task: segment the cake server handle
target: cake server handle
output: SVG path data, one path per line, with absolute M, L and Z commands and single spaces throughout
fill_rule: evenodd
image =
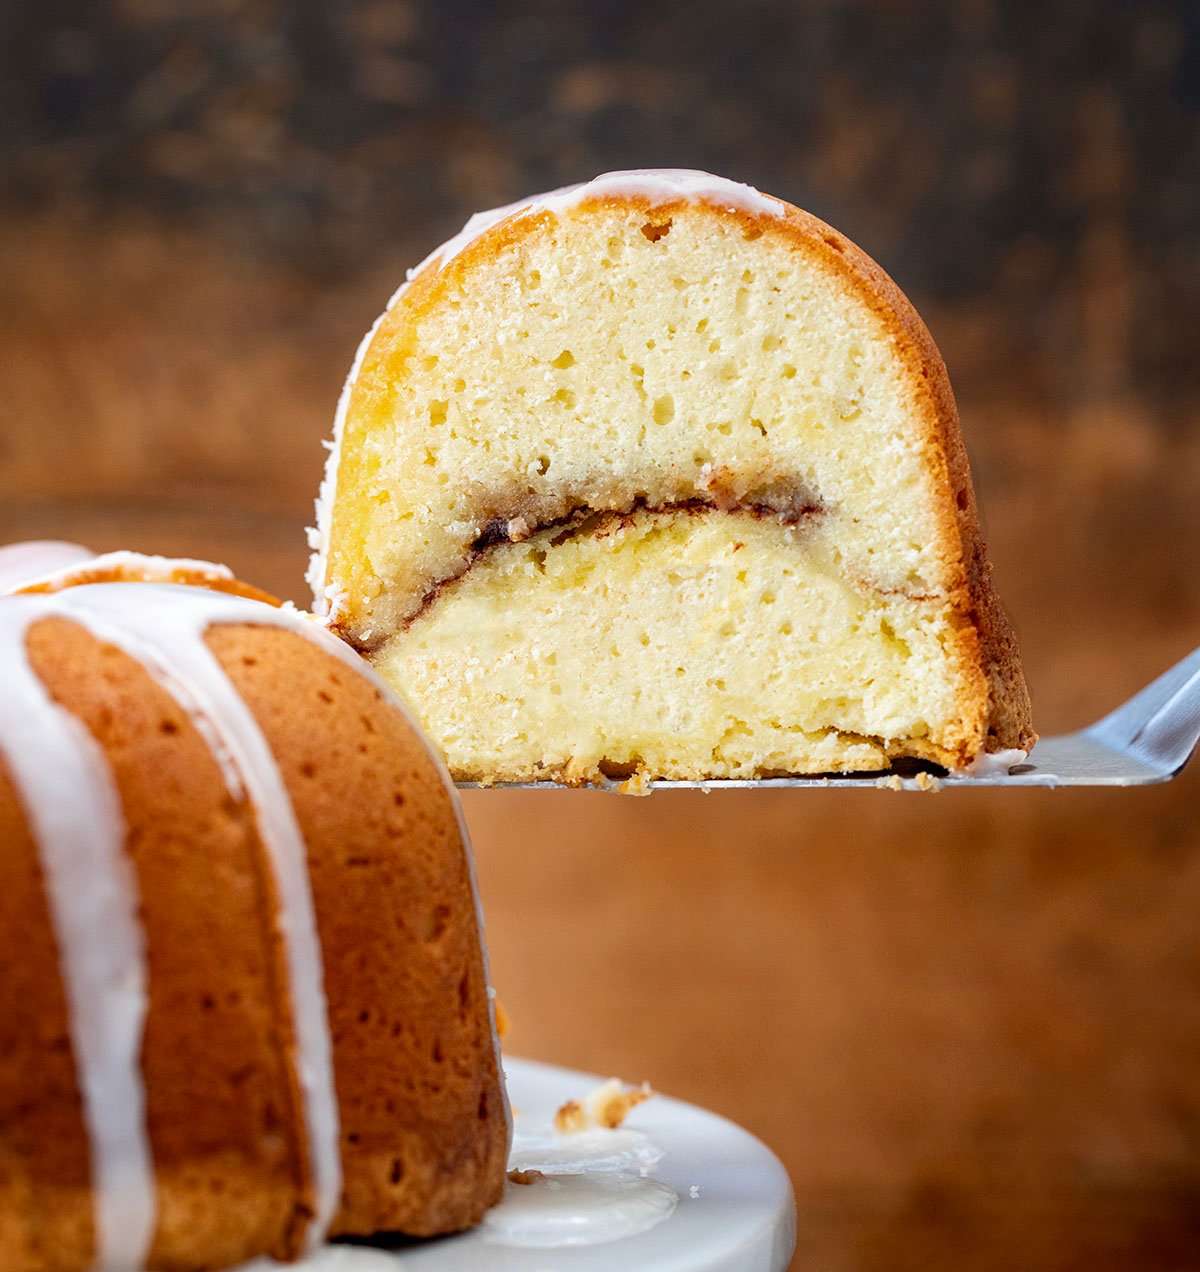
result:
M 1172 777 L 1184 767 L 1200 742 L 1200 649 L 1197 649 L 1122 705 L 1085 730 L 1085 735 L 1115 751 L 1128 755 L 1148 765 L 1166 777 Z

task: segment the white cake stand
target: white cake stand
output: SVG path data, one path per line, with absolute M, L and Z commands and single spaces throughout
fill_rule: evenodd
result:
M 602 1081 L 595 1076 L 533 1062 L 505 1058 L 508 1087 L 515 1114 L 514 1166 L 541 1164 L 543 1177 L 530 1185 L 509 1184 L 505 1198 L 479 1229 L 453 1237 L 386 1248 L 336 1244 L 295 1266 L 307 1272 L 635 1272 L 778 1272 L 788 1266 L 795 1240 L 795 1210 L 790 1184 L 781 1163 L 763 1144 L 732 1123 L 697 1107 L 660 1096 L 634 1109 L 622 1131 L 585 1131 L 580 1137 L 555 1135 L 550 1129 L 554 1111 L 569 1099 L 581 1099 Z M 277 1265 L 258 1262 L 252 1272 L 277 1271 Z

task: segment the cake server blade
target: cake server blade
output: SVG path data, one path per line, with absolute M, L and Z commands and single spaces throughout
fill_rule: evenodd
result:
M 1200 742 L 1200 652 L 1199 648 L 1122 705 L 1086 729 L 1072 733 L 1040 739 L 1025 760 L 1007 772 L 953 773 L 928 772 L 837 774 L 701 781 L 651 780 L 643 783 L 611 780 L 582 787 L 565 788 L 552 780 L 528 782 L 456 783 L 462 789 L 578 789 L 633 792 L 692 789 L 872 788 L 904 790 L 1000 787 L 1126 787 L 1152 785 L 1170 780 L 1180 773 Z

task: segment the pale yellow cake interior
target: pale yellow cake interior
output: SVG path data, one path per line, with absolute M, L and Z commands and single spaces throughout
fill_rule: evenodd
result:
M 886 767 L 889 754 L 936 758 L 928 738 L 956 729 L 956 689 L 962 687 L 952 630 L 939 603 L 877 593 L 847 580 L 820 525 L 788 527 L 769 517 L 699 512 L 612 517 L 582 533 L 547 530 L 523 543 L 498 545 L 373 657 L 377 669 L 404 692 L 459 777 L 532 779 L 548 769 L 571 779 L 644 770 L 671 777 Z
M 449 269 L 432 285 L 449 289 L 437 303 L 422 307 L 419 279 L 412 300 L 418 309 L 397 348 L 372 349 L 350 404 L 334 518 L 330 581 L 349 631 L 366 641 L 417 609 L 429 587 L 465 567 L 473 544 L 491 518 L 523 514 L 536 523 L 577 508 L 628 508 L 635 497 L 650 505 L 722 494 L 749 498 L 818 500 L 838 523 L 836 546 L 847 572 L 886 587 L 929 592 L 948 583 L 936 533 L 936 502 L 914 409 L 912 375 L 899 363 L 891 331 L 830 267 L 823 269 L 769 229 L 748 240 L 742 223 L 690 208 L 657 218 L 623 207 L 570 216 L 539 228 L 475 268 Z
M 770 216 L 750 222 L 689 204 L 658 212 L 618 203 L 545 215 L 519 233 L 496 230 L 447 265 L 421 272 L 372 341 L 350 399 L 341 447 L 325 582 L 334 622 L 409 701 L 457 777 L 516 780 L 552 771 L 578 781 L 632 769 L 658 776 L 697 777 L 883 768 L 909 755 L 957 766 L 982 748 L 987 731 L 987 682 L 974 633 L 962 612 L 963 565 L 944 453 L 930 434 L 931 399 L 922 368 L 898 342 L 896 321 L 840 270 L 836 237 L 803 251 Z

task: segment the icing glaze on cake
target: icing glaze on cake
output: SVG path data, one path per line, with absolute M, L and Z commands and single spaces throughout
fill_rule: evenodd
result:
M 87 583 L 110 582 L 151 582 L 184 584 L 278 604 L 276 598 L 236 578 L 228 566 L 190 558 L 172 558 L 123 550 L 97 554 L 79 545 L 54 542 L 12 544 L 0 548 L 0 592 L 53 592 Z
M 95 554 L 83 546 L 63 541 L 28 541 L 0 546 L 0 593 L 12 590 L 29 580 L 56 575 L 95 559 Z
M 137 658 L 181 704 L 209 741 L 226 777 L 232 795 L 247 795 L 257 811 L 258 828 L 268 851 L 280 905 L 277 926 L 287 954 L 290 995 L 297 1046 L 296 1074 L 304 1097 L 307 1145 L 316 1203 L 305 1243 L 310 1250 L 326 1237 L 340 1194 L 339 1132 L 321 954 L 303 842 L 282 777 L 256 721 L 201 638 L 213 623 L 265 619 L 258 603 L 220 597 L 203 589 L 117 584 L 72 589 L 63 595 L 66 613 L 101 638 Z M 297 632 L 312 628 L 296 612 L 271 609 L 265 621 Z
M 155 1227 L 153 1169 L 146 1132 L 139 1058 L 146 1007 L 144 948 L 138 918 L 139 900 L 124 849 L 125 830 L 116 789 L 99 745 L 76 718 L 50 699 L 25 654 L 25 634 L 32 621 L 58 610 L 54 605 L 0 605 L 0 671 L 5 683 L 6 710 L 0 713 L 0 758 L 6 763 L 38 840 L 70 1013 L 71 1032 L 93 1164 L 97 1269 L 141 1268 Z

